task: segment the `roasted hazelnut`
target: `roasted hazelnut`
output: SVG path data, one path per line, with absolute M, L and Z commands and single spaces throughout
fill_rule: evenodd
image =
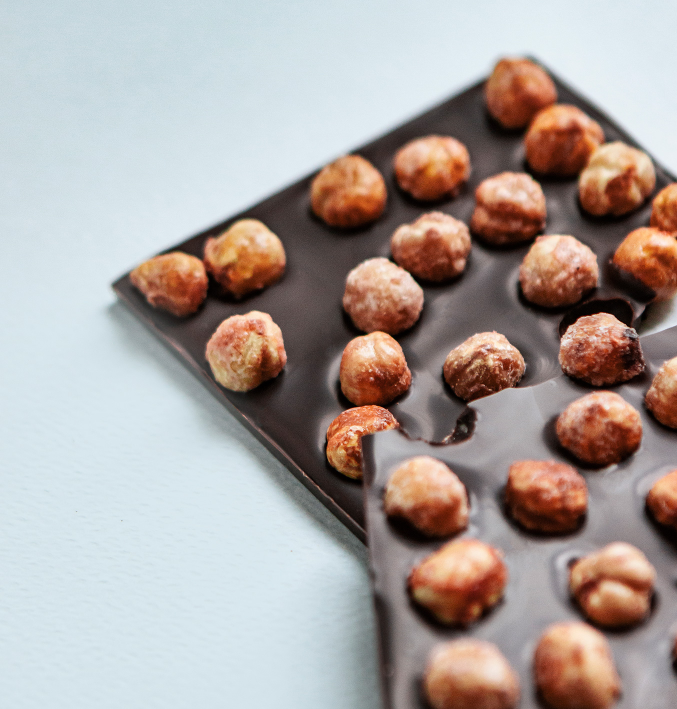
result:
M 629 544 L 622 542 L 615 542 L 576 561 L 571 567 L 569 573 L 569 587 L 570 591 L 589 620 L 605 627 L 619 627 L 634 624 L 644 619 L 649 613 L 656 573 L 654 568 L 640 550 Z
M 366 332 L 381 331 L 393 335 L 397 334 L 412 327 L 419 318 L 423 306 L 424 296 L 423 291 L 410 274 L 385 258 L 377 257 L 363 261 L 348 273 L 343 300 L 343 306 L 357 328 Z
M 612 385 L 627 381 L 644 371 L 645 363 L 638 334 L 634 329 L 626 325 L 609 313 L 600 312 L 589 316 L 581 317 L 568 327 L 560 342 L 559 362 L 565 374 L 595 386 Z
M 566 235 L 549 235 L 538 237 L 527 253 L 520 267 L 519 276 L 520 285 L 525 298 L 532 303 L 545 307 L 560 307 L 574 304 L 598 285 L 599 271 L 596 256 L 592 250 L 572 236 Z
M 485 611 L 493 606 L 501 599 L 509 575 L 502 558 L 502 552 L 478 540 L 466 538 L 446 543 L 437 551 L 427 557 L 411 571 L 409 578 L 409 589 L 414 600 L 427 609 L 442 623 L 466 625 L 478 619 Z
M 553 709 L 609 709 L 621 694 L 621 684 L 609 645 L 603 634 L 586 623 L 578 622 L 564 622 L 550 625 L 540 638 L 534 657 L 534 676 L 536 685 L 543 699 Z
M 520 524 L 529 530 L 547 533 L 562 533 L 574 531 L 578 526 L 587 509 L 587 487 L 584 479 L 572 466 L 554 461 L 521 460 L 510 465 L 505 494 L 506 506 L 510 515 Z
M 656 196 L 653 201 L 651 216 L 650 221 L 650 226 L 674 234 L 677 230 L 677 183 L 672 183 L 661 190 Z
M 557 91 L 551 78 L 541 67 L 524 58 L 503 58 L 495 66 L 485 86 L 485 97 L 489 112 L 504 128 L 513 129 L 526 127 L 538 111 L 554 103 L 557 99 Z
M 243 392 L 253 389 L 265 381 L 278 376 L 286 364 L 287 358 L 280 328 L 276 325 L 269 314 L 257 311 L 252 311 L 243 315 L 233 315 L 222 322 L 207 343 L 206 356 L 216 381 L 227 389 Z
M 380 172 L 366 159 L 358 155 L 347 155 L 339 158 L 322 169 L 314 179 L 311 186 L 311 204 L 313 212 L 328 225 L 346 228 L 362 226 L 375 220 L 384 212 L 387 196 L 386 185 Z
M 671 428 L 677 428 L 677 357 L 664 362 L 655 376 L 645 398 L 645 405 L 660 423 Z
M 391 250 L 396 263 L 418 278 L 435 282 L 439 282 L 456 277 L 464 271 L 471 248 L 471 240 L 468 228 L 463 222 L 440 212 L 432 212 L 423 215 L 411 224 L 404 224 L 395 231 L 391 239 Z
M 489 642 L 472 638 L 462 638 L 435 646 L 429 657 L 423 680 L 423 688 L 426 699 L 433 709 L 513 709 L 518 703 L 520 690 L 518 677 L 497 647 Z
M 656 293 L 656 300 L 666 300 L 672 298 L 677 292 L 677 240 L 675 236 L 652 227 L 643 227 L 632 231 L 621 243 L 614 254 L 613 263 L 633 276 Z
M 600 125 L 574 105 L 556 104 L 538 112 L 531 123 L 525 138 L 526 158 L 532 169 L 539 173 L 566 176 L 576 175 L 585 167 L 592 153 L 604 140 L 604 134 Z
M 486 179 L 480 183 L 475 192 L 476 204 L 470 223 L 471 231 L 493 245 L 502 245 L 518 243 L 531 239 L 544 228 L 546 220 L 546 200 L 540 185 L 526 173 L 504 172 Z
M 425 535 L 439 537 L 453 535 L 465 529 L 468 524 L 468 497 L 465 487 L 453 471 L 442 462 L 429 456 L 419 456 L 407 460 L 399 466 L 391 476 L 386 486 L 384 500 L 384 508 L 387 516 L 405 519 L 414 527 Z
M 471 171 L 469 154 L 464 144 L 452 137 L 435 135 L 431 135 L 410 141 L 397 152 L 394 161 L 395 176 L 401 189 L 420 201 L 432 201 L 456 195 L 469 176 Z
M 174 252 L 151 258 L 134 269 L 130 274 L 131 283 L 141 291 L 151 306 L 165 310 L 177 316 L 186 316 L 196 311 L 207 296 L 208 280 L 203 263 L 196 257 L 180 252 Z
M 456 396 L 466 401 L 474 400 L 516 385 L 523 376 L 526 365 L 521 353 L 501 334 L 494 332 L 486 332 L 473 335 L 458 346 L 450 351 L 444 363 L 443 370 L 444 379 L 451 388 Z
M 380 431 L 398 428 L 400 424 L 388 410 L 378 406 L 371 405 L 352 408 L 345 411 L 335 418 L 329 426 L 326 435 L 327 441 L 326 454 L 328 462 L 334 469 L 352 479 L 362 479 L 362 453 L 361 440 L 362 436 Z
M 585 463 L 596 466 L 606 466 L 620 462 L 635 452 L 640 446 L 642 435 L 642 425 L 639 413 L 616 393 L 605 391 L 591 393 L 572 402 L 558 417 L 556 425 L 557 436 L 561 445 Z
M 340 380 L 342 392 L 350 402 L 358 406 L 370 404 L 386 405 L 409 389 L 412 377 L 401 347 L 397 341 L 386 333 L 378 331 L 366 335 L 354 338 L 345 348 L 342 356 L 340 368 Z
M 241 298 L 247 294 L 264 288 L 276 282 L 284 274 L 286 263 L 286 255 L 282 244 L 278 237 L 261 222 L 255 219 L 244 219 L 236 222 L 218 237 L 207 239 L 204 251 L 204 262 L 207 270 L 224 290 L 237 298 Z
M 655 482 L 648 494 L 646 498 L 646 506 L 658 523 L 677 529 L 677 470 L 673 470 Z

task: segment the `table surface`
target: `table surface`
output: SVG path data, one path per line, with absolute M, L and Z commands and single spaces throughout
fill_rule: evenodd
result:
M 677 95 L 674 91 L 676 5 L 645 2 L 570 2 L 559 9 L 537 1 L 509 3 L 301 2 L 98 2 L 26 2 L 0 4 L 0 166 L 0 221 L 3 236 L 1 409 L 0 582 L 0 694 L 3 706 L 26 708 L 268 707 L 377 709 L 379 703 L 375 632 L 364 548 L 194 380 L 191 375 L 114 298 L 108 283 L 145 257 L 238 211 L 477 80 L 504 54 L 535 54 L 617 120 L 672 171 L 677 173 Z M 677 322 L 672 303 L 654 311 L 646 331 Z

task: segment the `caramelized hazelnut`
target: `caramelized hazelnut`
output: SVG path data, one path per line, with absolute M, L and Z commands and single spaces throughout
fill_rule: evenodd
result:
M 673 470 L 655 482 L 648 494 L 646 498 L 646 503 L 647 507 L 658 523 L 677 529 L 677 470 Z
M 651 216 L 650 221 L 650 226 L 666 232 L 673 233 L 677 232 L 677 183 L 672 183 L 661 190 L 656 196 L 653 201 Z
M 657 420 L 662 424 L 671 428 L 677 428 L 677 357 L 664 362 L 655 376 L 645 398 L 645 404 Z

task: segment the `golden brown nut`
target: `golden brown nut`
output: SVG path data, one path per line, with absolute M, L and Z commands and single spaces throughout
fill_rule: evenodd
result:
M 656 196 L 653 201 L 652 211 L 650 221 L 650 226 L 674 234 L 677 230 L 677 183 L 672 183 L 661 190 Z
M 364 435 L 390 429 L 398 428 L 399 424 L 389 411 L 379 406 L 362 406 L 349 409 L 343 412 L 331 422 L 327 431 L 327 441 L 326 454 L 328 462 L 334 469 L 352 479 L 362 479 L 362 454 L 361 439 Z
M 435 135 L 431 135 L 410 141 L 397 152 L 394 161 L 395 176 L 401 189 L 410 194 L 416 199 L 424 201 L 432 201 L 456 195 L 469 176 L 471 171 L 469 154 L 464 144 L 452 137 Z
M 423 215 L 411 224 L 404 224 L 395 231 L 391 239 L 391 250 L 396 263 L 418 278 L 435 282 L 439 282 L 456 277 L 464 271 L 471 248 L 471 240 L 468 228 L 463 222 L 440 212 L 432 212 Z
M 395 335 L 413 326 L 419 317 L 423 306 L 424 296 L 423 291 L 410 274 L 385 258 L 377 257 L 363 261 L 348 273 L 342 305 L 358 329 L 367 332 L 380 331 Z
M 467 538 L 446 543 L 437 551 L 425 558 L 410 574 L 408 582 L 413 599 L 426 608 L 442 623 L 466 625 L 478 619 L 482 613 L 493 606 L 501 599 L 509 575 L 502 558 L 502 552 L 478 540 Z
M 581 317 L 568 327 L 560 342 L 559 362 L 565 374 L 595 386 L 611 385 L 627 381 L 644 371 L 645 363 L 638 334 L 634 329 L 626 325 L 609 313 L 600 312 L 593 315 Z
M 564 622 L 550 625 L 540 638 L 534 657 L 534 674 L 536 686 L 545 702 L 553 709 L 609 709 L 621 694 L 621 685 L 608 642 L 601 632 L 582 622 Z
M 677 428 L 677 357 L 664 362 L 654 378 L 645 398 L 645 404 L 659 422 L 671 428 Z
M 506 128 L 513 129 L 526 127 L 538 111 L 554 103 L 557 99 L 557 91 L 551 78 L 541 67 L 524 58 L 503 58 L 496 65 L 485 86 L 485 96 L 488 110 L 493 117 Z
M 511 516 L 524 527 L 530 530 L 548 533 L 561 533 L 574 531 L 587 511 L 587 487 L 584 479 L 572 466 L 554 461 L 521 460 L 515 462 L 510 466 L 505 494 L 506 506 Z
M 525 138 L 526 157 L 529 164 L 536 172 L 564 176 L 572 176 L 578 174 L 587 164 L 591 154 L 604 140 L 604 134 L 600 125 L 574 105 L 556 104 L 538 112 L 530 125 Z
M 282 244 L 278 237 L 261 222 L 254 219 L 244 219 L 236 222 L 218 237 L 207 239 L 204 251 L 204 262 L 207 270 L 225 291 L 239 298 L 251 292 L 262 289 L 276 282 L 284 274 L 286 263 L 286 255 Z
M 340 380 L 342 392 L 350 402 L 358 406 L 370 404 L 386 405 L 409 389 L 412 377 L 401 347 L 397 341 L 386 333 L 378 331 L 366 335 L 354 338 L 345 348 L 342 356 L 340 368 Z
M 222 322 L 207 343 L 206 356 L 216 381 L 224 387 L 233 391 L 248 391 L 257 387 L 265 381 L 278 376 L 286 364 L 287 358 L 280 328 L 276 325 L 269 314 L 257 311 L 252 311 L 243 315 L 233 315 Z
M 358 155 L 348 155 L 339 158 L 322 169 L 314 179 L 311 186 L 311 204 L 313 212 L 330 226 L 349 228 L 365 225 L 377 219 L 384 212 L 387 196 L 386 185 L 380 172 L 366 159 Z
M 576 303 L 589 291 L 598 285 L 599 271 L 596 256 L 592 250 L 572 236 L 564 235 L 539 236 L 527 253 L 520 267 L 519 278 L 523 294 L 528 301 L 544 307 L 560 307 Z
M 141 264 L 130 273 L 130 279 L 133 285 L 141 291 L 150 305 L 163 309 L 177 316 L 186 316 L 196 311 L 207 296 L 208 280 L 203 263 L 196 257 L 180 252 L 174 252 L 152 258 Z
M 632 545 L 622 542 L 615 542 L 576 561 L 571 567 L 569 573 L 569 589 L 572 594 L 589 620 L 606 627 L 618 627 L 638 623 L 648 615 L 656 576 L 655 570 L 643 553 Z
M 526 365 L 521 353 L 501 334 L 494 332 L 486 332 L 473 335 L 448 353 L 443 368 L 444 378 L 456 396 L 466 401 L 474 400 L 516 385 L 523 376 Z
M 613 263 L 620 268 L 626 271 L 650 288 L 656 293 L 656 300 L 667 300 L 674 296 L 677 291 L 677 240 L 675 236 L 651 227 L 644 227 L 632 231 L 621 243 L 614 254 Z
M 526 173 L 504 172 L 484 180 L 477 188 L 475 193 L 476 203 L 475 209 L 471 218 L 470 227 L 473 233 L 478 234 L 490 243 L 497 245 L 511 244 L 529 240 L 544 228 L 546 219 L 546 200 L 540 185 Z
M 453 471 L 440 461 L 429 456 L 419 456 L 407 460 L 399 466 L 391 476 L 386 486 L 384 500 L 384 510 L 389 517 L 403 518 L 425 535 L 442 537 L 455 534 L 465 529 L 468 524 L 468 497 L 465 487 Z
M 605 466 L 620 462 L 635 452 L 640 446 L 642 435 L 642 425 L 639 413 L 616 393 L 605 391 L 591 393 L 572 402 L 558 417 L 556 425 L 557 436 L 561 445 L 583 462 L 598 466 Z
M 437 645 L 431 652 L 423 679 L 423 686 L 425 697 L 433 709 L 513 709 L 518 703 L 520 690 L 518 677 L 497 647 L 491 643 L 473 638 L 463 638 Z
M 646 498 L 646 503 L 647 507 L 657 521 L 661 524 L 677 529 L 677 470 L 673 470 L 655 482 L 648 494 Z

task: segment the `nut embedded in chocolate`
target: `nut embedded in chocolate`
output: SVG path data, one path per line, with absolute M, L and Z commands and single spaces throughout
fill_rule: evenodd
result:
M 661 190 L 656 196 L 653 201 L 651 216 L 650 221 L 650 226 L 673 234 L 677 233 L 677 183 L 672 183 Z
M 645 405 L 658 421 L 668 427 L 677 429 L 677 357 L 664 362 L 655 376 L 645 398 Z
M 655 520 L 661 524 L 677 529 L 677 470 L 673 470 L 655 482 L 648 494 L 646 498 L 646 506 L 651 513 Z
M 403 462 L 392 474 L 386 486 L 384 500 L 384 510 L 388 516 L 407 520 L 412 526 L 427 536 L 441 537 L 456 534 L 467 527 L 469 510 L 468 497 L 465 487 L 454 472 L 442 462 L 430 456 L 417 456 Z

